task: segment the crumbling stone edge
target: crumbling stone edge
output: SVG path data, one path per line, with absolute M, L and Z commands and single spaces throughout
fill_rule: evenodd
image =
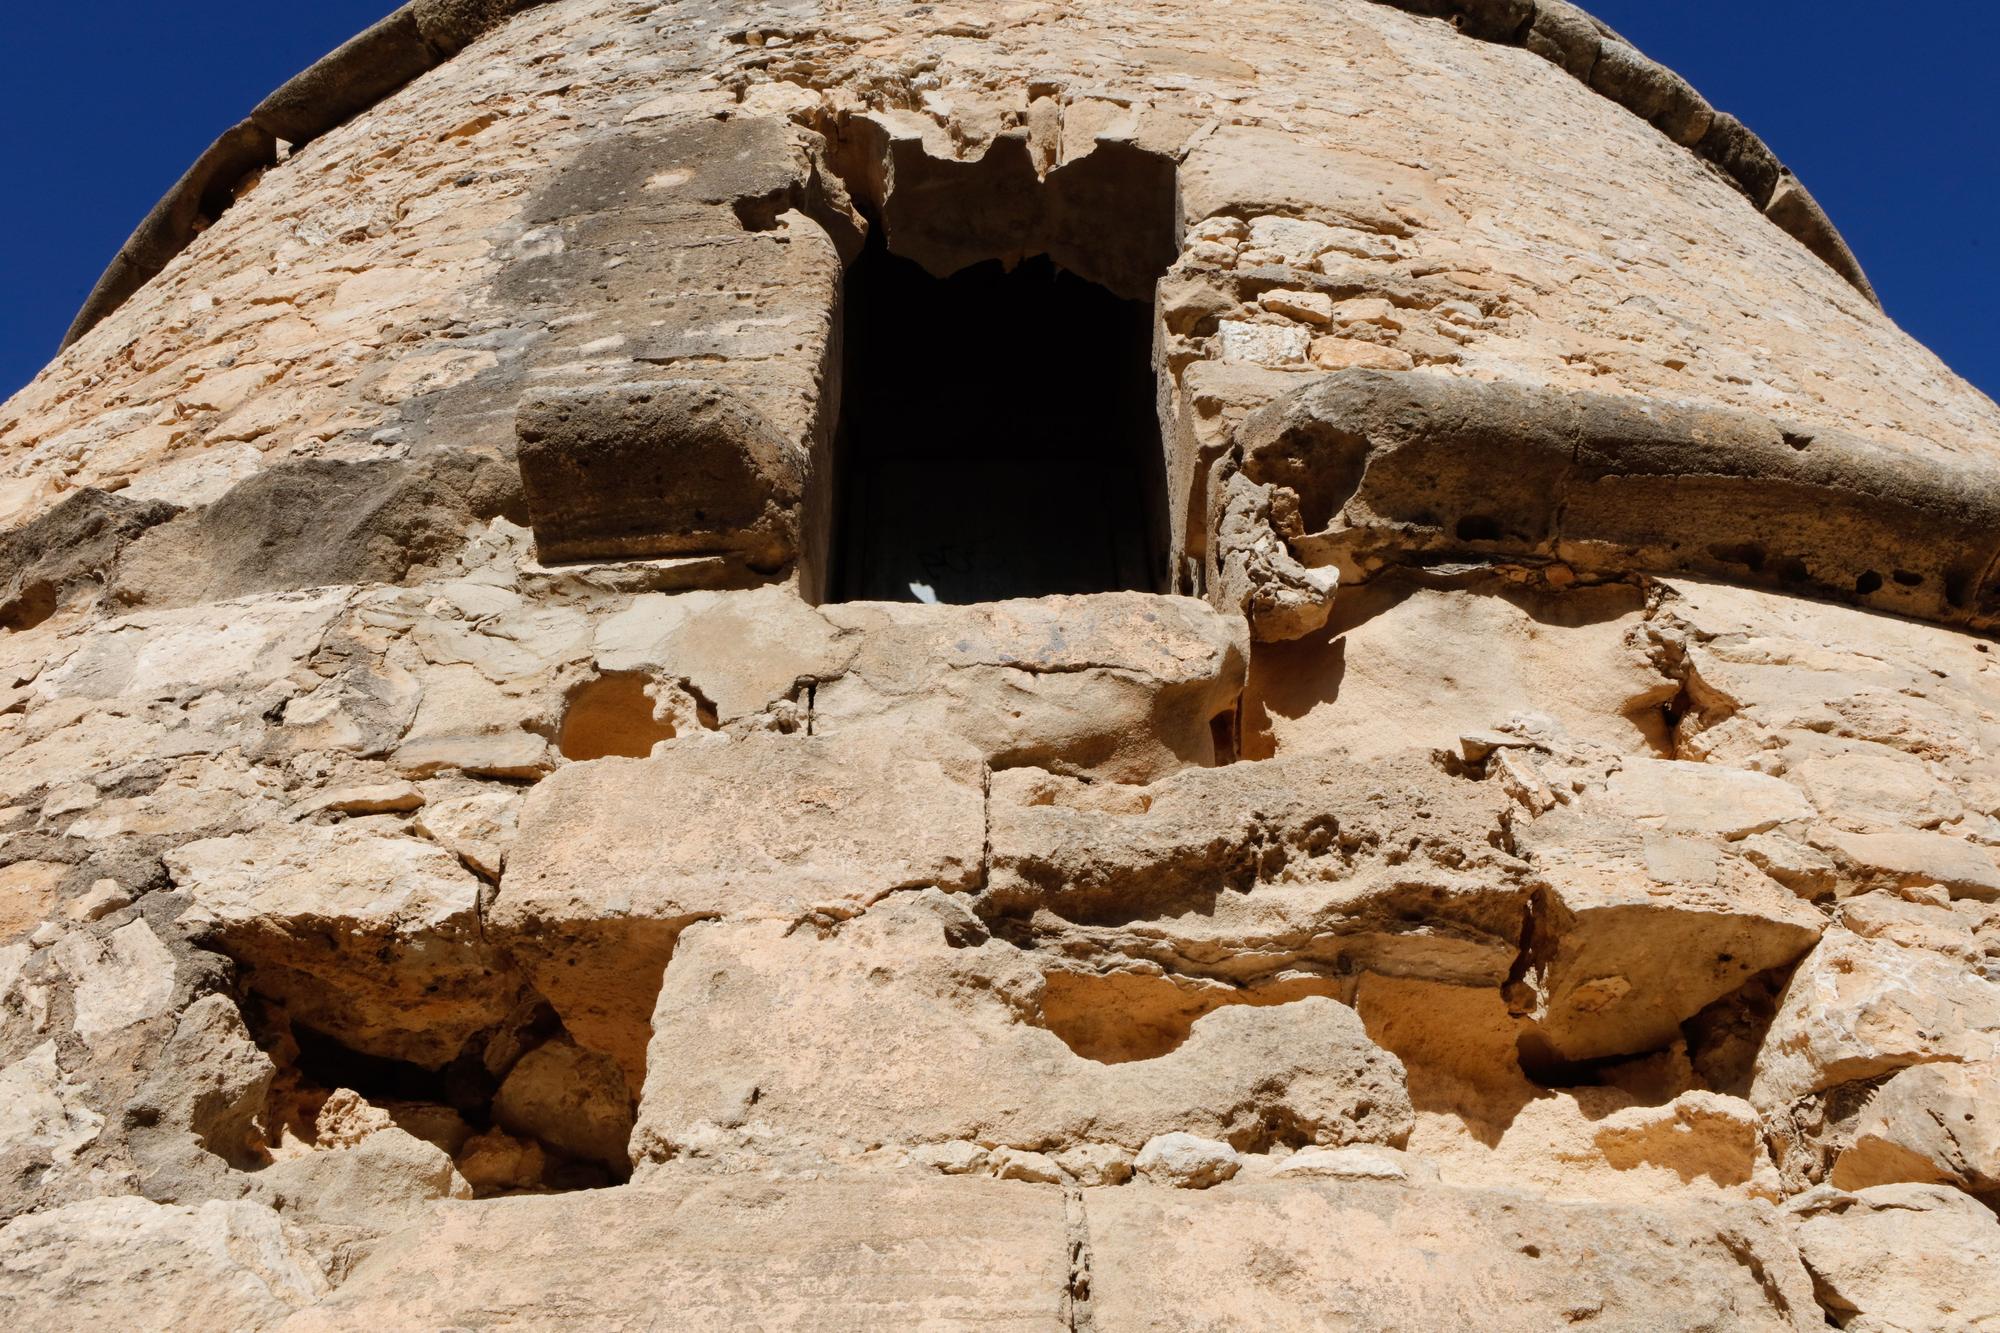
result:
M 489 30 L 549 0 L 412 0 L 279 87 L 239 124 L 224 132 L 141 221 L 100 277 L 60 343 L 65 351 L 137 292 L 229 207 L 244 180 L 277 162 L 278 140 L 297 146 L 342 124 L 448 60 Z M 1660 129 L 1711 165 L 1768 217 L 1880 308 L 1880 301 L 1851 249 L 1819 203 L 1758 136 L 1729 113 L 1716 110 L 1683 78 L 1643 55 L 1610 28 L 1566 0 L 1373 0 L 1417 15 L 1445 19 L 1470 37 L 1528 48 Z

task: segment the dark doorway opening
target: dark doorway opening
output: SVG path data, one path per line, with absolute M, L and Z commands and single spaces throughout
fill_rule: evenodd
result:
M 1149 302 L 1126 300 L 1037 256 L 1008 270 L 994 260 L 941 279 L 888 250 L 879 226 L 845 278 L 842 391 L 832 600 L 969 602 L 1120 590 L 1160 591 L 1165 585 L 1165 479 L 1152 360 L 1153 312 Z

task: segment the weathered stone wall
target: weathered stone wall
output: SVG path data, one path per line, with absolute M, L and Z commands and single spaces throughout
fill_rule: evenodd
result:
M 1092 1327 L 1961 1328 L 2000 1318 L 2000 582 L 2000 411 L 1890 324 L 1792 181 L 1682 83 L 1560 3 L 744 4 L 415 4 L 270 99 L 128 247 L 65 352 L 0 413 L 0 1308 L 19 1328 L 760 1324 Z M 936 273 L 1040 255 L 1151 310 L 1168 536 L 1158 588 L 955 606 L 829 600 L 842 439 L 843 285 L 867 239 Z

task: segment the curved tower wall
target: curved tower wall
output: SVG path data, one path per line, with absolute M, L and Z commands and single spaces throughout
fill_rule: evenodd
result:
M 2000 410 L 1889 322 L 1825 215 L 1751 134 L 1581 12 L 1553 1 L 1012 5 L 556 3 L 409 5 L 250 111 L 134 233 L 51 366 L 0 410 L 0 1071 L 25 1116 L 0 1131 L 0 1290 L 35 1328 L 139 1303 L 209 1326 L 691 1321 L 1547 1327 L 1584 1309 L 1614 1327 L 1947 1326 L 2000 1305 L 1991 1107 L 2000 1093 Z M 997 552 L 1040 595 L 974 602 L 940 578 Z M 894 559 L 908 601 L 853 601 L 855 559 Z

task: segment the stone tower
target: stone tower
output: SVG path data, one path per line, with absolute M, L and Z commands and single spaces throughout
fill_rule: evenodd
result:
M 57 360 L 0 412 L 0 1325 L 38 1329 L 826 1328 L 1969 1329 L 2000 1308 L 2000 411 L 1895 327 L 1814 200 L 1746 127 L 1563 0 L 740 0 L 416 0 L 271 95 L 195 164 L 111 264 Z

